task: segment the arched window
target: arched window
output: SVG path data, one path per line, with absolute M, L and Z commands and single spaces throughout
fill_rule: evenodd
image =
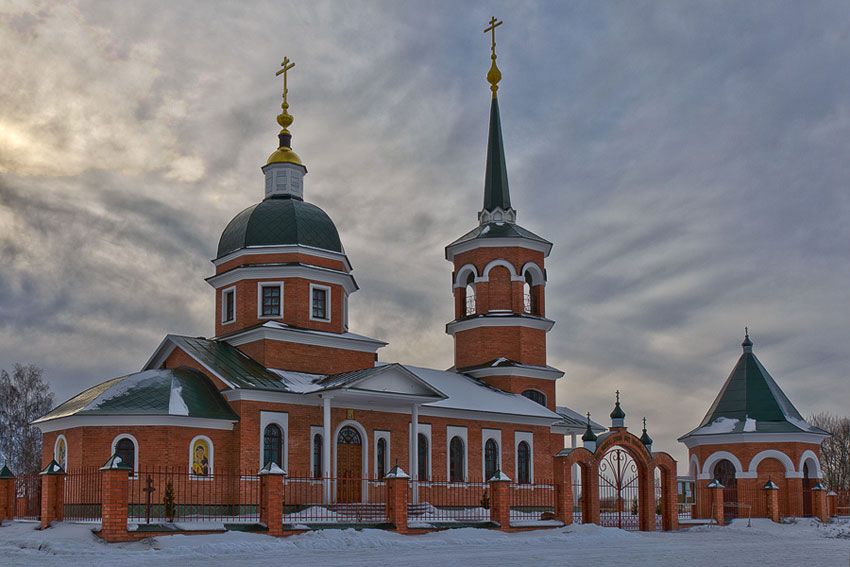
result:
M 377 471 L 376 471 L 378 479 L 383 479 L 386 473 L 386 440 L 383 438 L 379 438 L 377 442 Z
M 465 450 L 463 441 L 460 437 L 456 436 L 450 440 L 450 462 L 449 464 L 450 482 L 463 482 L 465 477 L 464 463 L 465 457 Z
M 419 433 L 418 438 L 417 454 L 418 456 L 418 480 L 429 480 L 428 475 L 428 458 L 429 454 L 428 447 L 428 439 L 426 435 Z
M 313 438 L 313 469 L 312 473 L 314 478 L 321 478 L 323 473 L 322 459 L 323 451 L 322 434 L 315 434 Z
M 465 315 L 470 316 L 476 314 L 476 300 L 474 279 L 474 275 L 470 273 L 467 280 L 465 290 Z
M 491 438 L 485 444 L 485 482 L 494 476 L 499 470 L 499 447 L 495 440 Z
M 135 471 L 136 470 L 135 463 L 135 458 L 136 448 L 133 440 L 127 437 L 120 438 L 115 445 L 114 453 L 121 458 L 123 464 L 125 464 Z
M 273 423 L 266 426 L 263 437 L 263 466 L 269 465 L 271 462 L 283 467 L 282 456 L 283 434 L 279 426 Z
M 524 309 L 524 313 L 535 314 L 532 284 L 532 277 L 530 272 L 526 272 L 523 287 Z
M 526 484 L 530 483 L 530 460 L 531 454 L 529 445 L 526 441 L 522 441 L 518 444 L 517 451 L 517 474 L 518 478 L 517 480 L 519 484 Z
M 541 392 L 537 390 L 530 389 L 522 392 L 522 396 L 523 396 L 545 407 L 546 405 L 546 396 Z
M 713 477 L 726 487 L 736 486 L 737 482 L 736 473 L 734 464 L 727 459 L 722 459 L 715 464 Z
M 211 476 L 213 474 L 214 460 L 214 448 L 210 438 L 203 436 L 196 436 L 190 444 L 190 468 L 192 476 L 203 477 Z

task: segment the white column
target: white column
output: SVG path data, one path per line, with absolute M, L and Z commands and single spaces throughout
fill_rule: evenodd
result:
M 577 437 L 576 433 L 572 433 L 571 436 L 571 448 L 577 448 Z
M 332 433 L 331 424 L 331 397 L 323 397 L 323 432 L 322 463 L 324 482 L 324 495 L 325 503 L 332 503 L 332 483 L 330 479 L 331 475 L 331 437 Z
M 409 445 L 410 459 L 410 476 L 413 482 L 413 502 L 418 503 L 418 452 L 418 405 L 413 403 L 411 410 L 411 441 Z

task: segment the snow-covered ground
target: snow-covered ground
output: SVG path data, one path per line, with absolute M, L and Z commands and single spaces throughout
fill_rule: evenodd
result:
M 730 527 L 697 526 L 670 533 L 629 532 L 592 525 L 584 525 L 509 534 L 491 530 L 468 528 L 411 536 L 376 530 L 321 530 L 281 539 L 255 534 L 234 532 L 202 536 L 173 535 L 124 544 L 105 544 L 94 536 L 86 525 L 64 524 L 39 532 L 32 523 L 6 522 L 0 530 L 0 564 L 4 566 L 83 565 L 88 567 L 136 565 L 224 566 L 265 565 L 344 567 L 385 565 L 424 566 L 460 565 L 464 567 L 529 565 L 636 566 L 694 566 L 754 565 L 777 566 L 814 565 L 821 567 L 850 565 L 850 522 L 823 526 L 808 518 L 792 524 L 776 524 L 756 518 L 748 528 L 745 520 L 736 520 Z

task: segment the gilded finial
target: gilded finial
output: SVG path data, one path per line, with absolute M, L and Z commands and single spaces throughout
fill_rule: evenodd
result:
M 290 134 L 288 127 L 293 123 L 294 119 L 288 112 L 289 106 L 287 100 L 288 89 L 287 86 L 287 72 L 296 65 L 286 57 L 281 64 L 281 69 L 276 72 L 276 76 L 283 74 L 284 81 L 283 94 L 282 96 L 283 100 L 281 107 L 283 111 L 280 115 L 277 116 L 277 122 L 282 128 L 280 134 Z
M 493 98 L 497 97 L 498 84 L 501 79 L 501 73 L 496 64 L 496 57 L 495 48 L 496 44 L 495 39 L 495 28 L 502 25 L 503 21 L 499 21 L 494 17 L 490 17 L 489 26 L 485 28 L 484 33 L 491 32 L 491 66 L 486 76 L 487 80 L 491 85 L 491 89 Z

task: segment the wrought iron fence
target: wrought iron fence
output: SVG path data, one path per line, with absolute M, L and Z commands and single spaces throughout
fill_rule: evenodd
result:
M 186 470 L 178 470 L 162 467 L 141 470 L 130 477 L 128 496 L 128 521 L 132 523 L 189 522 L 203 522 L 216 521 L 230 523 L 259 522 L 260 494 L 259 476 L 255 472 L 243 473 L 215 470 L 212 474 L 201 476 Z
M 22 474 L 15 477 L 14 482 L 14 515 L 15 519 L 28 520 L 40 520 L 41 516 L 41 476 L 37 473 L 30 474 Z
M 101 475 L 99 469 L 94 467 L 86 468 L 72 468 L 68 470 L 64 480 L 64 501 L 63 512 L 64 520 L 75 522 L 99 522 L 101 518 L 102 508 Z
M 386 507 L 387 489 L 386 482 L 380 479 L 367 479 L 348 477 L 333 478 L 329 477 L 316 478 L 308 474 L 292 474 L 283 480 L 283 523 L 287 525 L 360 524 L 378 524 L 386 522 Z
M 584 502 L 583 497 L 583 488 L 580 481 L 577 480 L 572 483 L 572 501 L 573 523 L 579 524 L 583 524 L 583 506 Z
M 510 484 L 510 516 L 511 526 L 532 525 L 540 522 L 553 521 L 555 517 L 555 485 L 550 481 L 544 481 L 533 484 L 520 484 L 514 483 Z
M 439 478 L 426 481 L 417 480 L 410 482 L 408 504 L 408 523 L 414 525 L 418 523 L 439 524 L 476 523 L 489 522 L 490 515 L 491 494 L 487 483 L 479 479 L 469 480 L 465 482 L 450 482 Z

